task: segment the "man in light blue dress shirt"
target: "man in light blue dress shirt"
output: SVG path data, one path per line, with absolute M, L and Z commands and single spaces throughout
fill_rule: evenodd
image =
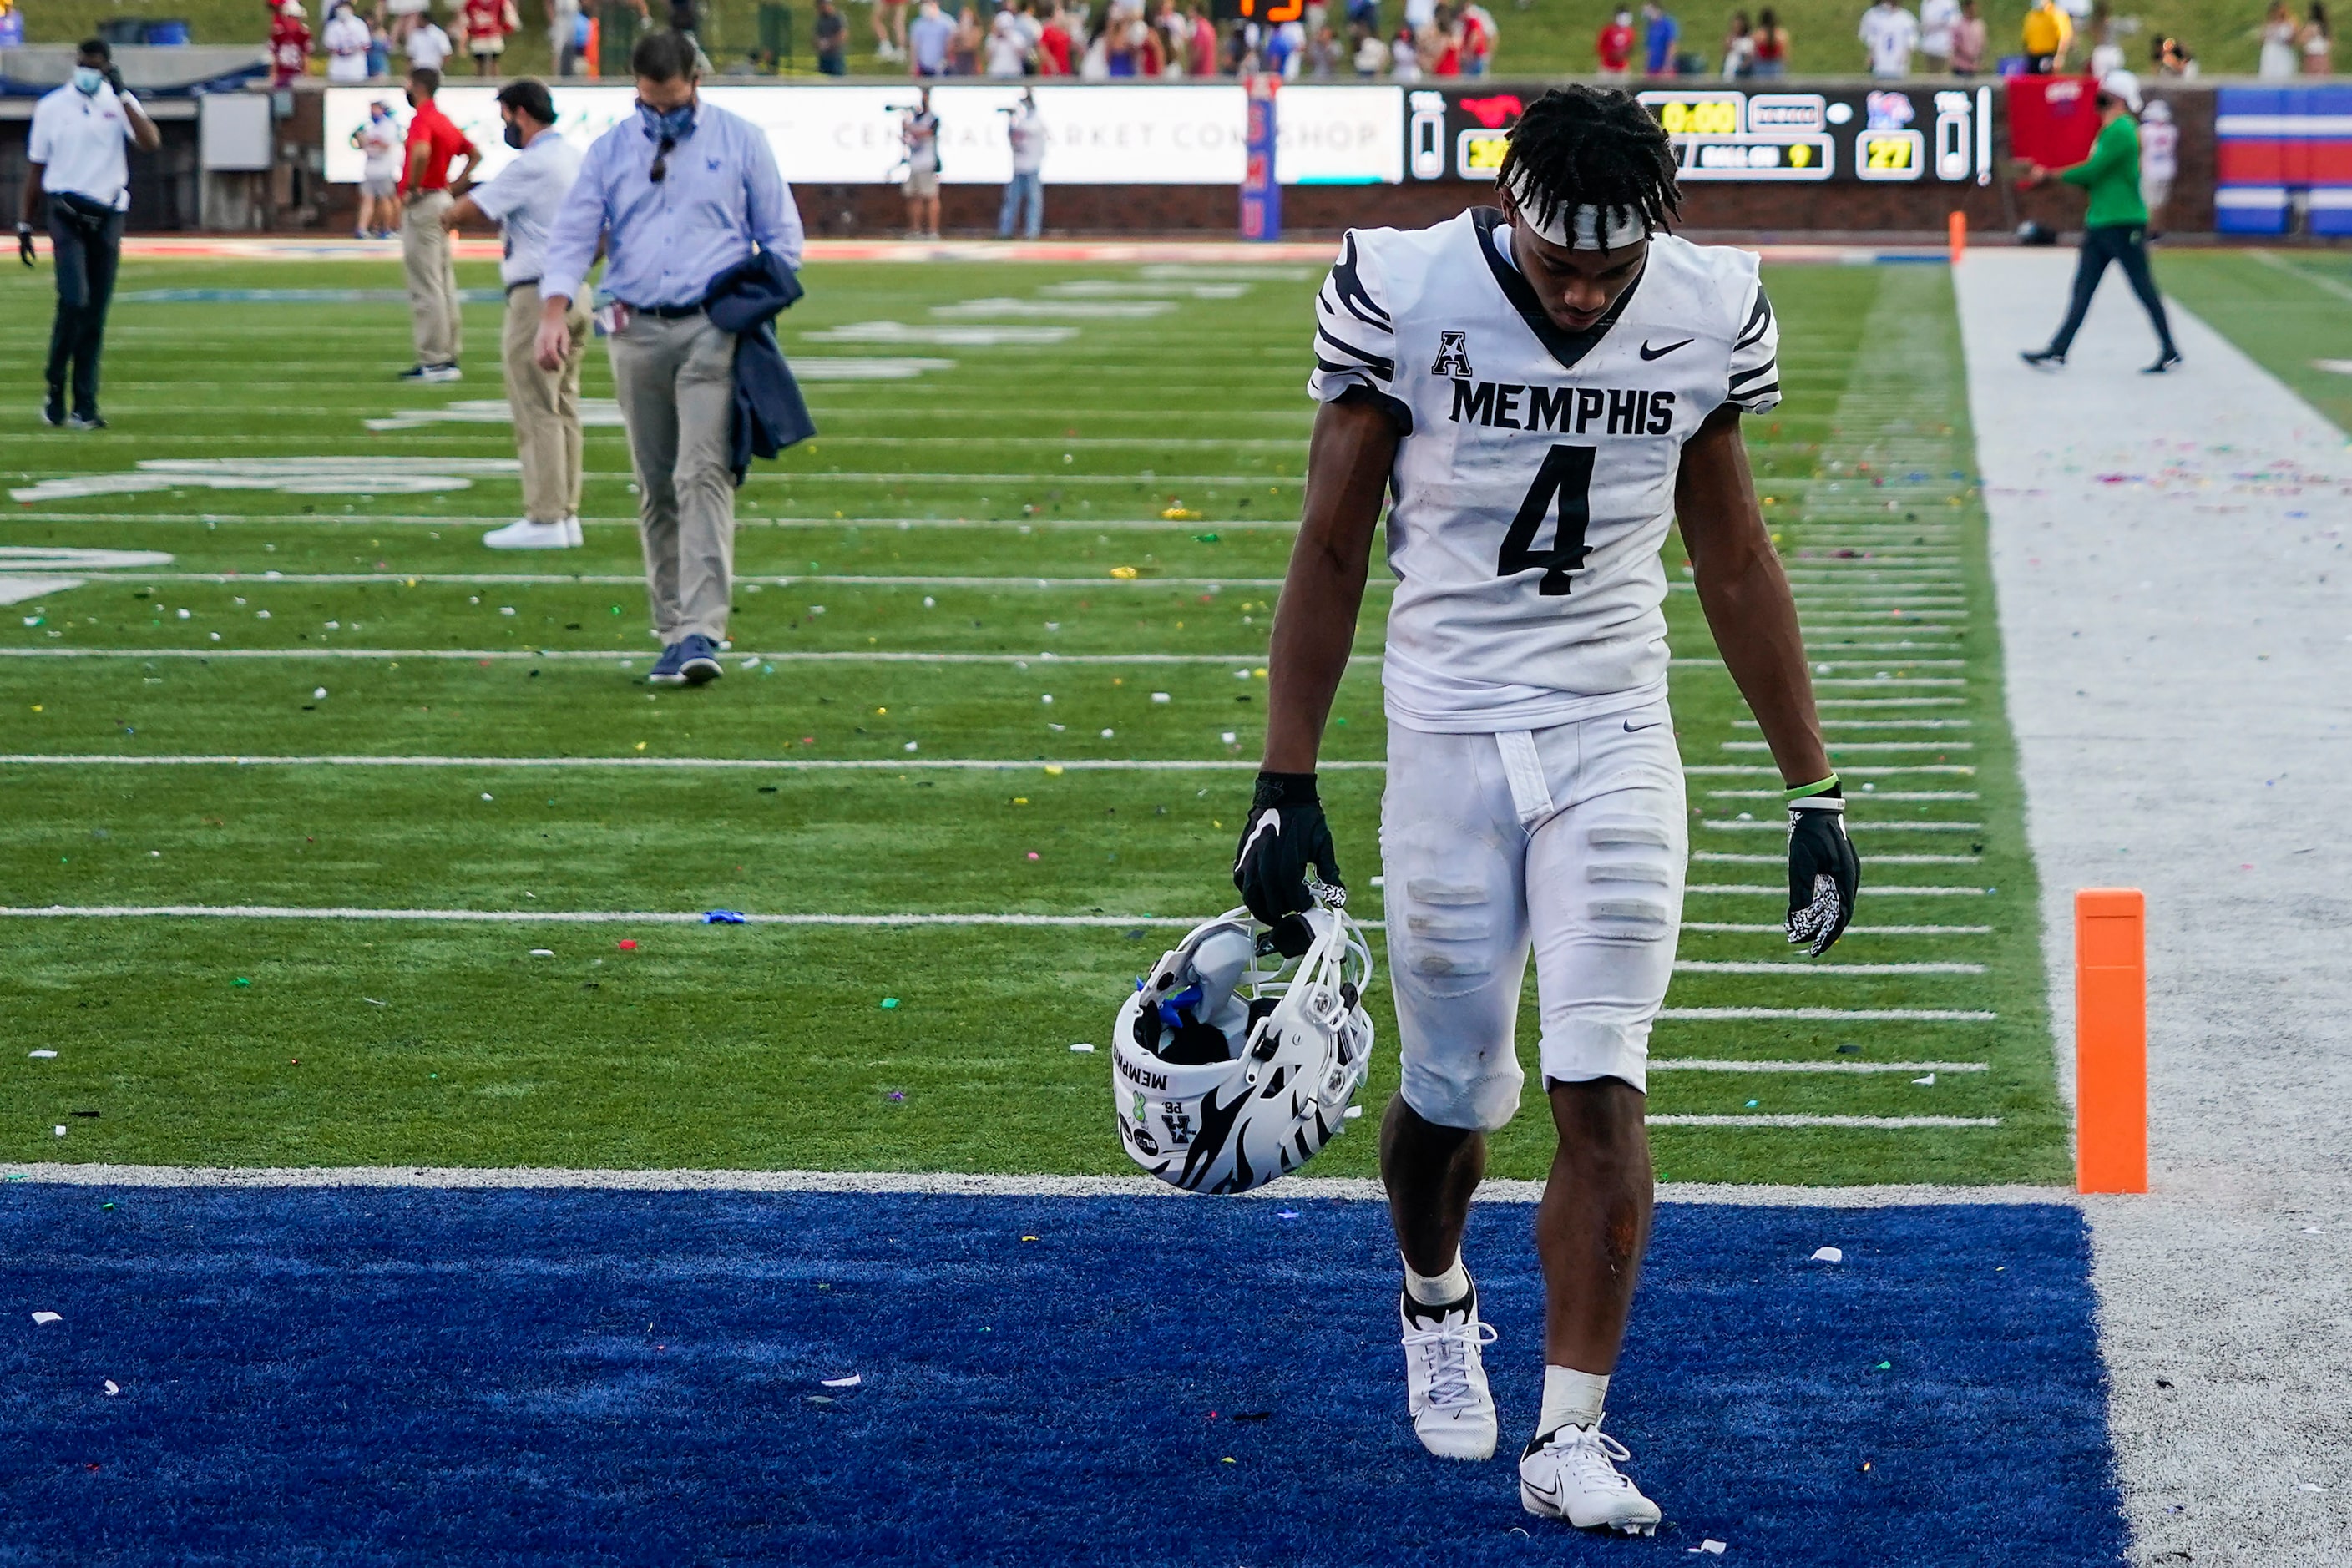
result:
M 730 465 L 736 337 L 717 329 L 703 309 L 714 283 L 762 248 L 797 268 L 804 244 L 802 221 L 763 133 L 745 120 L 700 100 L 693 40 L 667 30 L 648 35 L 632 52 L 639 110 L 593 143 L 551 231 L 541 283 L 542 312 L 536 349 L 542 368 L 560 363 L 569 342 L 564 312 L 583 289 L 601 239 L 608 258 L 602 285 L 615 304 L 609 343 L 616 392 L 631 446 L 654 629 L 665 648 L 649 679 L 658 685 L 700 684 L 719 677 L 731 592 L 734 485 Z

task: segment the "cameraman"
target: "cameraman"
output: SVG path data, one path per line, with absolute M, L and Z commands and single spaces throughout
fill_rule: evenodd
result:
M 998 238 L 1011 239 L 1017 211 L 1024 213 L 1024 237 L 1034 241 L 1040 237 L 1043 215 L 1042 163 L 1045 150 L 1046 130 L 1032 89 L 1025 89 L 1018 104 L 1004 110 L 1013 159 L 1013 178 L 1005 189 L 1000 213 Z
M 58 300 L 47 370 L 47 394 L 43 412 L 47 424 L 88 431 L 106 427 L 96 405 L 104 326 L 117 270 L 129 195 L 125 141 L 147 153 L 160 146 L 160 132 L 122 83 L 106 42 L 93 37 L 79 45 L 72 80 L 37 100 L 26 150 L 28 164 L 18 230 L 19 258 L 27 268 L 36 264 L 32 225 L 44 192 L 50 197 L 49 223 Z M 64 401 L 70 361 L 73 406 L 69 416 Z
M 908 174 L 902 189 L 907 204 L 908 237 L 939 239 L 939 186 L 941 165 L 939 146 L 940 120 L 931 108 L 930 89 L 920 89 L 919 105 L 900 111 L 900 132 Z M 927 13 L 937 9 L 927 5 Z

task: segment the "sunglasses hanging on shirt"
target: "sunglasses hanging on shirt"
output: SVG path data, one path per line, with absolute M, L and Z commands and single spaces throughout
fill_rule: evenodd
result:
M 648 180 L 657 185 L 665 180 L 667 173 L 667 158 L 675 147 L 674 139 L 665 135 L 660 141 L 654 159 L 648 170 Z

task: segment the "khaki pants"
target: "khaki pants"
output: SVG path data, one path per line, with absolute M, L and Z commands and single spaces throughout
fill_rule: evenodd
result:
M 446 191 L 427 191 L 415 195 L 404 206 L 401 234 L 405 279 L 412 311 L 415 352 L 419 364 L 455 363 L 460 355 L 461 330 L 452 242 L 440 222 L 454 200 Z
M 625 327 L 609 338 L 615 390 L 629 439 L 633 468 L 639 489 L 640 526 L 654 629 L 666 647 L 692 633 L 722 642 L 730 602 L 735 488 L 730 465 L 736 339 L 699 313 L 673 320 L 632 313 Z
M 582 500 L 583 441 L 580 405 L 581 370 L 590 326 L 589 313 L 575 301 L 566 318 L 571 342 L 562 366 L 556 372 L 541 371 L 535 359 L 535 342 L 543 305 L 537 284 L 525 284 L 508 293 L 501 347 L 504 374 L 521 474 L 524 519 L 547 524 L 577 515 Z

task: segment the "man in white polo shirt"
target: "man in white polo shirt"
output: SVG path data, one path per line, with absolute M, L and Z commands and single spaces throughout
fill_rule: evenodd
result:
M 47 369 L 47 394 L 42 413 L 47 424 L 89 431 L 106 427 L 96 405 L 104 326 L 114 283 L 129 198 L 126 142 L 147 153 L 160 146 L 160 132 L 123 85 L 106 42 L 93 37 L 80 44 L 71 82 L 41 97 L 35 109 L 26 146 L 27 173 L 17 230 L 20 259 L 34 266 L 33 225 L 42 195 L 47 194 L 58 299 Z M 69 415 L 64 403 L 70 363 L 73 403 Z
M 484 542 L 493 549 L 560 549 L 583 543 L 578 511 L 582 491 L 583 439 L 580 409 L 581 366 L 589 332 L 590 314 L 576 299 L 565 310 L 568 348 L 556 368 L 543 371 L 534 354 L 542 310 L 541 284 L 550 227 L 580 173 L 583 153 L 551 128 L 557 114 L 546 85 L 523 78 L 502 88 L 498 96 L 507 143 L 521 152 L 503 171 L 452 205 L 441 220 L 451 233 L 478 214 L 500 224 L 505 246 L 500 275 L 508 296 L 501 355 L 521 470 L 523 517 L 487 535 Z

